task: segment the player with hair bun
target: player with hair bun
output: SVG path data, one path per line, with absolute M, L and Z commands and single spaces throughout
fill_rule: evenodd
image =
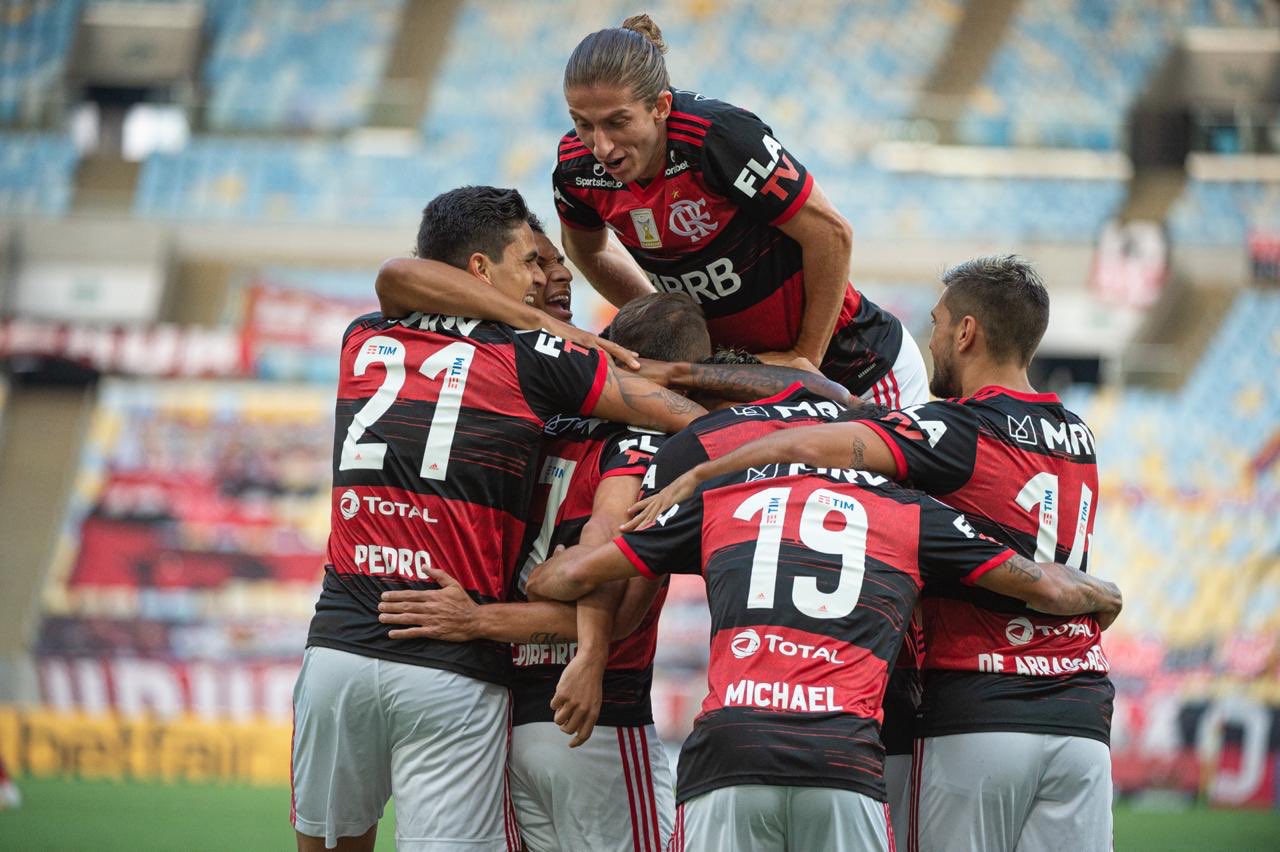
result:
M 926 401 L 925 369 L 918 348 L 897 319 L 862 296 L 848 281 L 851 229 L 802 164 L 775 138 L 769 126 L 751 112 L 691 91 L 673 90 L 665 65 L 662 32 L 648 15 L 637 15 L 612 28 L 586 35 L 570 56 L 564 74 L 564 94 L 575 128 L 561 138 L 553 181 L 566 252 L 601 294 L 618 306 L 655 289 L 688 293 L 705 311 L 713 345 L 743 348 L 766 362 L 792 364 L 802 357 L 856 395 L 892 408 Z M 609 229 L 619 238 L 622 248 L 608 238 Z

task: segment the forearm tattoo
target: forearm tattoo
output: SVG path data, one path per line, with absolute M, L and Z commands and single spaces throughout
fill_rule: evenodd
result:
M 553 644 L 566 641 L 567 638 L 555 632 L 544 632 L 540 631 L 531 633 L 529 639 L 529 643 L 534 644 Z
M 1043 576 L 1042 570 L 1034 563 L 1021 556 L 1015 554 L 1004 564 L 1004 569 L 1013 576 L 1033 582 L 1039 581 Z
M 673 415 L 686 415 L 697 412 L 700 408 L 692 401 L 640 377 L 624 375 L 619 375 L 611 370 L 607 381 L 614 382 L 624 403 L 633 410 L 642 411 L 646 400 L 655 399 L 663 404 L 666 410 Z M 650 423 L 645 425 L 653 427 L 663 425 Z
M 855 469 L 862 469 L 865 464 L 865 442 L 859 437 L 855 436 L 852 443 L 851 456 L 849 467 Z

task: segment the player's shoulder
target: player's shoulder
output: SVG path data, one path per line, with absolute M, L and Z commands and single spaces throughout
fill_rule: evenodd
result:
M 748 118 L 756 121 L 760 120 L 755 114 L 737 105 L 690 90 L 675 90 L 673 94 L 672 107 L 668 121 L 704 130 L 723 122 L 741 118 Z
M 349 323 L 343 333 L 341 338 L 344 343 L 351 339 L 353 335 L 358 335 L 365 332 L 383 330 L 393 327 L 397 321 L 386 317 L 380 312 L 372 312 L 357 317 Z
M 571 130 L 560 137 L 558 146 L 557 173 L 570 174 L 581 172 L 590 173 L 597 162 L 591 152 L 579 137 L 576 130 Z

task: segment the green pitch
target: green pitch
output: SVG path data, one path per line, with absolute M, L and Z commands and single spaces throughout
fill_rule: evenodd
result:
M 19 781 L 24 800 L 21 809 L 0 812 L 0 850 L 61 851 L 92 849 L 102 852 L 143 852 L 147 850 L 285 850 L 293 847 L 292 831 L 288 825 L 289 797 L 288 789 L 204 786 L 163 786 L 150 784 L 33 780 Z M 1115 849 L 1120 852 L 1133 850 L 1263 852 L 1280 849 L 1280 812 L 1191 810 L 1187 812 L 1120 810 L 1116 812 Z M 394 850 L 394 820 L 390 809 L 379 830 L 378 850 Z

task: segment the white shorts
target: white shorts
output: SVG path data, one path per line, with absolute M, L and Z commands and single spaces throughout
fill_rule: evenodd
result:
M 919 742 L 923 756 L 917 778 L 919 789 L 918 847 L 921 852 L 1107 852 L 1112 848 L 1112 789 L 1110 749 L 1101 742 L 1083 737 L 1011 732 L 984 732 L 925 738 Z
M 575 749 L 568 748 L 569 739 L 553 722 L 523 724 L 513 727 L 509 768 L 511 799 L 527 852 L 543 852 L 588 850 L 604 852 L 662 852 L 666 849 L 674 819 L 674 786 L 667 753 L 652 724 L 644 727 L 596 727 L 589 741 Z
M 780 852 L 818 850 L 825 852 L 890 852 L 893 847 L 889 829 L 886 805 L 854 791 L 819 787 L 756 785 L 739 785 L 720 788 L 691 798 L 678 806 L 671 852 L 720 852 L 724 850 L 750 850 L 754 852 Z
M 860 396 L 863 400 L 895 409 L 929 402 L 928 378 L 924 362 L 918 346 L 910 333 L 904 327 L 899 352 L 889 372 Z
M 509 694 L 505 688 L 443 670 L 382 660 L 322 647 L 307 648 L 294 692 L 294 726 L 292 760 L 292 823 L 299 833 L 325 839 L 326 846 L 334 847 L 339 837 L 361 836 L 380 820 L 388 797 L 396 798 L 397 850 L 415 852 L 502 852 L 515 847 L 504 809 Z
M 910 824 L 912 785 L 911 781 L 913 760 L 912 755 L 893 754 L 884 756 L 884 779 L 886 788 L 888 809 L 894 837 L 905 844 Z

